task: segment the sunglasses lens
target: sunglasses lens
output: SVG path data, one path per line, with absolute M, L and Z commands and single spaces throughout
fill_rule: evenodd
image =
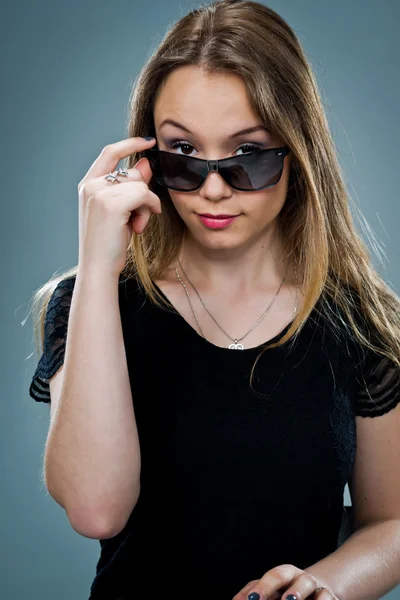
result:
M 195 160 L 187 160 L 186 156 L 163 151 L 144 151 L 149 161 L 157 182 L 171 189 L 182 191 L 192 191 L 200 186 L 203 180 L 203 163 Z
M 223 162 L 219 167 L 219 173 L 233 188 L 245 191 L 251 191 L 268 187 L 276 184 L 282 175 L 284 155 L 276 150 L 275 152 L 255 151 L 247 154 L 239 155 Z M 149 160 L 154 177 L 159 184 L 175 190 L 184 191 L 192 191 L 200 187 L 207 173 L 204 169 L 205 163 L 195 158 L 154 149 L 143 151 Z
M 248 154 L 238 155 L 239 161 L 232 159 L 232 164 L 229 165 L 227 160 L 226 165 L 220 167 L 220 173 L 232 187 L 246 191 L 250 191 L 265 188 L 276 184 L 279 180 L 281 176 L 283 168 L 283 156 L 277 152 L 254 151 Z

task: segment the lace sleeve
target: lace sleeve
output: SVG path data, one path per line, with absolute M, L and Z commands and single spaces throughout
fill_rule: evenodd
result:
M 357 387 L 355 397 L 355 415 L 365 417 L 375 417 L 380 416 L 388 412 L 396 406 L 400 401 L 400 368 L 387 358 L 381 355 L 374 354 L 365 364 L 365 370 L 357 379 Z
M 49 301 L 47 308 L 44 325 L 44 349 L 33 376 L 29 389 L 29 395 L 35 400 L 39 402 L 51 402 L 50 395 L 49 380 L 64 362 L 65 346 L 69 313 L 71 302 L 73 289 L 75 282 L 75 277 L 62 280 L 55 289 Z

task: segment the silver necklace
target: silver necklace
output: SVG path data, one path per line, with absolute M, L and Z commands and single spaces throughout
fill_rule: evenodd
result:
M 194 285 L 186 274 L 178 258 L 176 265 L 175 266 L 175 271 L 178 279 L 184 288 L 192 312 L 202 336 L 205 338 L 205 336 L 200 325 L 198 318 L 191 302 L 187 287 L 181 278 L 177 266 L 178 263 L 184 275 L 195 291 L 206 311 L 220 329 L 233 343 L 228 346 L 229 349 L 238 350 L 244 350 L 244 346 L 240 343 L 261 321 L 270 309 L 276 298 L 286 278 L 287 272 L 287 268 L 285 274 L 285 275 L 275 295 L 268 307 L 257 321 L 246 334 L 239 338 L 232 338 L 219 324 L 210 312 L 208 308 Z M 297 270 L 295 267 L 296 279 L 296 294 L 295 305 L 293 313 L 294 318 L 298 308 L 298 304 L 299 288 L 297 278 Z

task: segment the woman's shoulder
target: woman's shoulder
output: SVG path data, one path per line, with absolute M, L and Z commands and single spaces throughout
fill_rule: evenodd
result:
M 130 310 L 141 307 L 147 300 L 147 294 L 137 274 L 132 273 L 128 274 L 122 273 L 119 276 L 118 286 L 119 292 L 119 300 L 121 309 L 125 307 L 129 308 Z

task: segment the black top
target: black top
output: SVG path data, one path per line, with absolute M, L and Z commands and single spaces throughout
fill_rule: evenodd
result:
M 202 338 L 170 304 L 172 312 L 152 305 L 134 279 L 125 282 L 119 277 L 119 303 L 141 451 L 141 494 L 125 528 L 113 538 L 100 541 L 101 551 L 89 600 L 123 600 L 171 595 L 206 600 L 229 600 L 250 580 L 257 579 L 274 566 L 290 562 L 302 570 L 336 550 L 343 509 L 343 491 L 352 471 L 356 447 L 356 416 L 376 417 L 390 411 L 400 400 L 399 369 L 382 356 L 365 351 L 327 321 L 321 308 L 322 295 L 290 350 L 292 339 L 279 348 L 268 349 L 259 360 L 253 385 L 256 391 L 249 391 L 249 372 L 262 346 L 237 352 L 217 346 Z M 46 312 L 44 349 L 28 392 L 37 401 L 50 402 L 48 381 L 63 362 L 70 302 L 75 280 L 75 276 L 61 282 L 53 293 Z M 289 329 L 289 325 L 271 341 L 276 341 Z

